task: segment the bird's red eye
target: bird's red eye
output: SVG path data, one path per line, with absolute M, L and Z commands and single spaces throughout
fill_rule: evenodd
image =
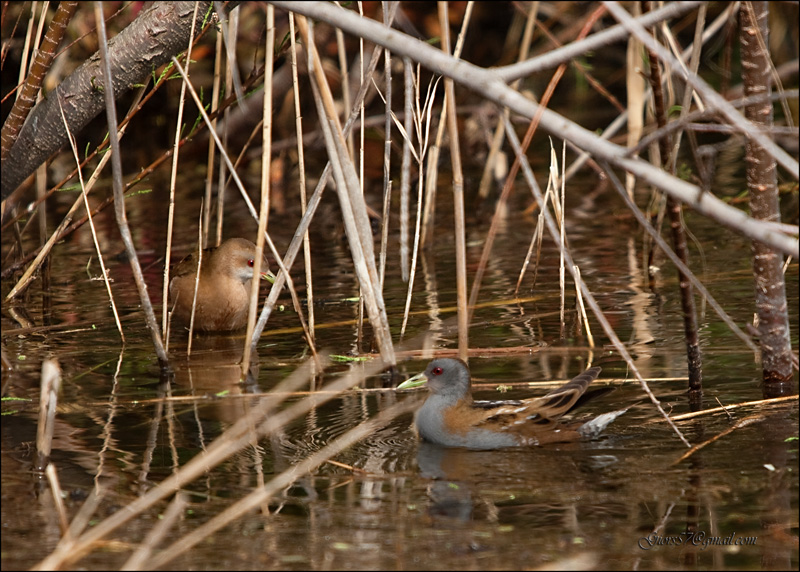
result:
M 253 267 L 254 265 L 254 259 L 249 259 L 247 262 L 247 263 L 249 267 Z
M 431 371 L 432 374 L 438 376 L 442 374 L 443 373 L 443 369 L 440 367 L 434 367 Z

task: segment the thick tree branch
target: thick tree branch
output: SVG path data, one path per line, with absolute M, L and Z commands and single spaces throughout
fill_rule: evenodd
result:
M 105 108 L 99 57 L 95 54 L 59 85 L 53 93 L 34 108 L 2 163 L 1 187 L 3 200 L 7 197 L 40 165 L 68 141 L 60 113 L 58 100 L 61 100 L 71 133 L 78 133 Z M 144 79 L 173 56 L 185 50 L 189 40 L 195 3 L 188 2 L 158 2 L 140 14 L 134 22 L 109 41 L 110 58 L 115 93 L 119 97 L 137 84 L 143 83 Z M 206 18 L 211 2 L 202 2 L 198 11 L 198 26 Z

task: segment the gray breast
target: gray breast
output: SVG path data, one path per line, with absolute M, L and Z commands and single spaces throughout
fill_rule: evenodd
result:
M 431 395 L 419 410 L 416 417 L 416 424 L 418 432 L 423 439 L 440 445 L 454 447 L 462 447 L 474 449 L 493 449 L 516 446 L 520 444 L 513 435 L 480 429 L 474 429 L 462 434 L 451 433 L 444 430 L 442 412 L 444 407 L 440 400 L 439 396 Z

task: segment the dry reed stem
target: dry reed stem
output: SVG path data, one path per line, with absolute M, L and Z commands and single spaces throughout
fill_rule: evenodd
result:
M 391 365 L 395 363 L 390 332 L 375 262 L 372 234 L 363 195 L 360 191 L 357 175 L 344 146 L 344 135 L 336 114 L 332 96 L 313 44 L 305 18 L 299 18 L 297 24 L 306 42 L 309 64 L 313 72 L 311 76 L 318 112 L 325 137 L 326 146 L 337 184 L 336 189 L 340 204 L 349 244 L 359 284 L 365 297 L 368 314 L 384 360 Z
M 202 267 L 203 256 L 202 237 L 203 233 L 202 218 L 202 206 L 198 229 L 198 243 L 197 264 L 190 316 L 187 350 L 187 356 L 191 355 L 191 349 L 193 337 L 196 308 L 199 285 Z M 165 303 L 165 308 L 168 306 Z M 168 244 L 168 250 L 170 249 Z
M 623 358 L 647 395 L 681 440 L 688 447 L 692 447 L 661 406 L 658 400 L 642 377 L 631 356 L 609 323 L 588 287 L 578 276 L 573 275 L 573 278 L 580 287 L 588 303 L 607 336 Z M 510 124 L 507 120 L 506 130 L 509 140 L 517 155 L 527 182 L 539 202 L 543 202 L 543 197 L 534 177 L 530 166 L 523 152 L 518 139 Z M 558 229 L 549 212 L 544 210 L 545 220 L 552 238 L 557 242 L 560 242 Z M 571 272 L 573 271 L 574 263 L 569 252 L 565 251 L 564 255 Z
M 208 234 L 211 223 L 212 190 L 215 168 L 216 140 L 209 136 L 206 169 L 205 189 L 204 196 L 205 198 L 203 216 L 203 225 L 204 231 L 202 243 L 204 249 L 208 247 Z M 210 130 L 217 131 L 218 118 L 216 115 L 219 105 L 219 100 L 221 81 L 222 53 L 223 41 L 221 33 L 217 31 L 215 45 L 214 72 L 213 78 L 211 100 L 211 113 L 215 116 L 211 123 Z
M 355 208 L 358 204 L 359 197 L 354 195 L 357 191 L 355 173 L 351 171 L 352 165 L 348 163 L 343 142 L 336 134 L 329 132 L 326 138 L 335 146 L 331 149 L 342 161 L 337 172 L 336 158 L 333 160 L 334 174 L 338 175 L 337 182 L 337 190 L 344 213 L 345 227 L 349 229 L 348 235 L 357 234 L 355 242 L 351 239 L 351 248 L 362 294 L 366 294 L 367 307 L 383 358 L 390 363 L 395 363 L 388 321 L 382 296 L 381 287 L 375 267 L 371 245 L 372 235 L 367 221 L 367 226 L 365 230 L 363 217 L 357 217 Z M 364 313 L 360 311 L 357 323 L 360 333 Z M 365 297 L 359 296 L 359 308 L 363 308 L 362 303 Z M 352 246 L 354 242 L 358 245 L 354 251 Z M 336 125 L 331 120 L 331 128 Z M 329 156 L 333 154 L 329 150 Z
M 408 282 L 410 269 L 409 252 L 409 216 L 411 168 L 411 158 L 412 146 L 409 137 L 403 137 L 403 146 L 401 166 L 400 213 L 400 257 L 401 277 L 404 282 Z M 412 62 L 410 58 L 403 57 L 404 81 L 404 118 L 405 132 L 410 134 L 413 124 L 413 99 L 414 87 Z
M 100 49 L 107 120 L 111 150 L 112 176 L 116 220 L 123 240 L 134 278 L 142 307 L 144 311 L 147 325 L 150 332 L 152 341 L 162 368 L 168 364 L 168 357 L 159 330 L 138 257 L 127 220 L 126 211 L 124 202 L 121 158 L 116 113 L 115 95 L 108 52 L 106 31 L 102 13 L 102 3 L 95 2 L 94 8 L 98 32 L 98 40 Z
M 105 488 L 96 484 L 90 491 L 86 499 L 80 507 L 70 523 L 68 534 L 63 537 L 61 541 L 65 541 L 70 544 L 81 535 L 86 528 L 91 524 L 93 515 L 97 509 L 105 491 Z
M 159 519 L 148 533 L 143 541 L 129 557 L 120 569 L 124 571 L 150 569 L 148 562 L 154 550 L 163 540 L 182 515 L 183 510 L 188 504 L 188 499 L 186 494 L 182 492 L 178 492 L 168 506 L 162 517 Z
M 310 350 L 315 357 L 317 357 L 317 351 L 314 340 L 310 332 L 302 310 L 302 307 L 287 266 L 280 257 L 276 248 L 268 234 L 265 233 L 265 237 L 272 253 L 281 271 L 281 275 L 285 276 L 286 283 L 295 309 Z M 261 330 L 257 324 L 254 330 L 251 340 L 251 351 L 255 351 Z M 274 284 L 271 290 L 277 288 Z M 265 309 L 267 304 L 265 301 Z
M 591 330 L 583 299 L 582 290 L 578 287 L 577 283 L 582 280 L 579 267 L 575 265 L 573 269 L 574 274 L 577 278 L 576 283 L 576 294 L 580 310 L 580 314 L 583 321 L 586 332 L 588 344 L 591 348 L 595 347 L 594 339 Z
M 300 95 L 297 68 L 297 47 L 293 12 L 289 13 L 291 66 L 292 72 L 293 98 L 295 110 L 295 121 L 297 142 L 299 186 L 301 206 L 301 216 L 305 215 L 307 208 L 307 200 L 306 179 L 302 124 L 302 112 L 300 104 Z M 309 334 L 312 344 L 315 339 L 315 325 L 312 266 L 309 232 L 302 233 L 303 239 L 303 248 L 306 283 L 306 292 Z
M 47 201 L 42 199 L 37 210 L 38 225 L 39 229 L 39 244 L 42 245 L 46 243 L 48 238 L 47 225 Z M 47 165 L 43 164 L 36 170 L 35 179 L 35 186 L 37 199 L 46 196 L 47 187 Z M 49 291 L 50 285 L 50 264 L 46 264 L 42 278 L 42 290 L 45 292 Z M 13 250 L 9 249 L 9 256 Z
M 63 334 L 73 333 L 91 330 L 92 321 L 86 321 L 66 325 L 62 324 L 49 326 L 26 327 L 3 331 L 8 336 L 57 331 Z M 534 296 L 515 297 L 490 300 L 476 304 L 475 308 L 492 307 L 511 303 L 518 304 L 540 301 L 546 296 L 542 295 L 532 295 Z M 260 337 L 264 337 L 280 335 L 302 331 L 302 327 L 293 327 L 275 328 L 263 333 Z M 352 318 L 348 320 L 339 320 L 317 324 L 317 329 L 328 329 L 356 323 Z M 446 306 L 440 308 L 440 312 L 457 312 L 457 306 Z M 429 309 L 412 311 L 409 315 L 423 315 L 429 312 Z M 538 312 L 538 316 L 548 316 L 554 314 L 549 312 Z M 319 196 L 315 194 L 311 199 L 318 204 Z M 303 230 L 307 227 L 304 223 L 299 232 L 301 237 Z M 302 242 L 302 237 L 298 241 L 298 245 Z M 292 253 L 290 248 L 286 256 Z M 269 302 L 265 305 L 269 307 L 271 303 Z M 78 328 L 74 326 L 87 326 Z M 277 287 L 273 286 L 273 290 Z
M 72 539 L 62 539 L 51 554 L 33 568 L 44 570 L 60 567 L 81 557 L 89 551 L 95 543 L 141 513 L 225 460 L 253 441 L 252 429 L 255 420 L 263 419 L 283 401 L 281 397 L 268 394 L 261 399 L 259 404 L 251 409 L 246 416 L 238 421 L 212 442 L 208 449 L 199 454 L 158 485 L 121 510 L 108 517 L 81 536 L 74 535 Z M 310 409 L 332 398 L 324 396 L 309 397 L 270 417 L 267 423 L 274 430 Z M 274 388 L 279 394 L 308 383 L 314 360 L 308 360 Z M 347 384 L 340 380 L 330 386 L 336 389 L 345 389 Z M 354 374 L 344 379 L 353 384 L 361 381 Z
M 381 289 L 384 292 L 385 278 L 385 272 L 388 242 L 391 201 L 391 194 L 393 186 L 392 181 L 388 175 L 388 165 L 385 171 L 386 176 L 384 180 L 385 184 L 383 195 L 382 214 L 381 239 L 381 245 L 379 257 L 379 277 Z M 389 151 L 390 142 L 387 138 L 387 145 L 386 150 Z
M 37 427 L 36 447 L 37 451 L 35 467 L 36 471 L 43 471 L 49 462 L 55 425 L 55 419 L 58 401 L 58 394 L 60 390 L 62 381 L 60 367 L 56 359 L 44 359 L 41 369 L 39 411 Z
M 631 35 L 627 38 L 625 67 L 626 107 L 627 130 L 625 143 L 627 148 L 633 148 L 640 140 L 645 128 L 645 107 L 650 90 L 645 74 L 642 69 L 642 44 L 636 37 Z M 629 196 L 633 199 L 636 180 L 635 174 L 626 171 L 625 187 Z M 641 4 L 636 2 L 631 5 L 634 13 L 637 17 L 641 16 Z
M 553 183 L 553 191 L 555 195 L 553 202 L 554 205 L 558 203 L 560 207 L 557 212 L 557 219 L 560 235 L 560 239 L 558 243 L 559 257 L 559 274 L 560 298 L 560 326 L 562 339 L 566 338 L 565 309 L 565 297 L 566 293 L 565 274 L 565 257 L 567 246 L 566 231 L 565 180 L 561 178 L 559 187 L 558 165 L 551 139 L 551 162 L 550 166 L 551 176 Z M 566 143 L 562 142 L 562 170 L 564 165 Z M 575 283 L 579 283 L 578 278 Z
M 679 117 L 675 121 L 683 122 L 690 112 L 692 99 L 695 98 L 698 104 L 698 108 L 703 109 L 704 105 L 700 99 L 695 97 L 695 92 L 689 84 L 686 83 Z M 693 45 L 702 45 L 702 34 L 706 19 L 707 5 L 704 4 L 699 7 L 695 27 L 695 32 Z M 679 155 L 682 134 L 682 130 L 679 130 L 673 142 L 672 150 L 670 156 L 670 170 L 675 171 Z M 699 69 L 701 50 L 697 49 L 692 51 L 689 68 L 692 73 L 697 74 Z M 676 43 L 671 31 L 667 26 L 662 26 L 662 34 L 669 39 L 671 48 L 681 62 L 684 59 L 679 56 L 679 50 L 675 49 Z
M 478 197 L 482 200 L 487 199 L 489 192 L 489 188 L 501 148 L 504 141 L 504 122 L 498 121 L 490 144 L 485 166 L 478 189 Z M 534 1 L 530 6 L 526 20 L 525 27 L 517 58 L 517 63 L 524 61 L 528 59 L 534 29 L 537 18 L 539 3 Z M 510 87 L 515 90 L 519 88 L 521 79 L 516 79 L 510 83 Z M 502 112 L 508 115 L 510 114 L 510 110 L 504 108 Z
M 379 273 L 382 292 L 384 287 L 391 205 L 392 182 L 391 177 L 391 127 L 393 122 L 392 115 L 392 65 L 391 54 L 390 50 L 384 50 L 384 85 L 385 97 L 384 120 L 384 170 L 382 222 L 381 245 L 379 259 Z M 400 1 L 382 2 L 383 25 L 391 26 Z
M 330 177 L 332 169 L 330 161 L 323 171 L 316 188 L 309 201 L 307 209 L 299 223 L 285 256 L 286 268 L 291 267 L 298 252 L 321 199 L 322 193 Z M 277 300 L 281 288 L 289 276 L 283 272 L 276 274 L 275 282 L 262 309 L 254 334 L 254 340 L 260 337 Z M 357 115 L 352 112 L 344 126 L 343 133 L 349 133 L 355 123 Z M 373 56 L 370 62 L 370 75 L 377 64 L 381 48 L 376 47 L 373 51 Z M 357 102 L 362 101 L 367 92 L 368 84 L 363 83 L 356 97 Z
M 7 302 L 24 290 L 28 285 L 33 276 L 57 242 L 64 238 L 65 230 L 70 224 L 79 206 L 85 203 L 83 196 L 75 200 L 60 224 L 53 232 L 47 242 L 41 247 L 31 263 L 6 297 Z M 111 153 L 103 153 L 97 166 L 85 185 L 85 194 L 89 193 L 97 181 L 103 169 L 111 158 Z M 137 91 L 130 109 L 129 114 L 136 108 L 141 101 L 145 88 L 143 87 Z M 124 136 L 128 123 L 124 123 L 119 130 L 119 139 Z M 92 215 L 87 210 L 87 220 Z M 94 210 L 95 215 L 100 211 Z M 75 173 L 79 172 L 77 167 Z M 50 192 L 43 199 L 47 198 Z
M 245 379 L 250 368 L 251 353 L 254 349 L 256 341 L 252 336 L 255 329 L 264 245 L 264 241 L 267 231 L 270 202 L 271 163 L 272 149 L 272 82 L 274 62 L 275 36 L 274 7 L 267 3 L 266 9 L 265 69 L 262 126 L 261 182 L 256 251 L 253 268 L 254 275 L 251 283 L 250 300 L 245 338 L 245 343 L 241 366 L 241 379 Z M 302 316 L 302 309 L 297 302 L 296 309 L 298 316 Z M 312 342 L 311 347 L 315 357 L 316 353 Z M 252 344 L 246 341 L 252 339 Z
M 447 124 L 449 139 L 453 181 L 454 206 L 456 275 L 458 314 L 458 338 L 459 358 L 468 359 L 470 312 L 468 302 L 466 267 L 466 239 L 464 193 L 464 183 L 457 118 L 457 112 L 454 83 L 452 79 L 446 79 L 444 85 L 445 95 L 448 109 L 447 114 Z M 449 20 L 447 2 L 438 2 L 440 26 L 442 30 L 442 50 L 450 54 Z M 462 34 L 460 38 L 463 42 L 464 32 L 468 24 L 470 12 L 468 10 L 462 28 Z M 471 1 L 468 6 L 473 6 Z M 456 52 L 455 57 L 460 56 Z
M 611 168 L 607 163 L 601 163 L 604 167 L 613 187 L 617 190 L 621 197 L 636 220 L 683 274 L 690 280 L 693 285 L 728 327 L 736 335 L 757 355 L 760 351 L 757 345 L 753 342 L 752 338 L 742 331 L 692 271 L 684 264 L 652 225 L 623 188 L 621 183 Z
M 221 155 L 231 172 L 233 179 L 253 218 L 258 221 L 259 216 L 248 195 L 241 180 L 238 175 L 230 158 L 218 136 L 214 131 L 210 131 L 211 135 L 216 139 Z M 276 262 L 282 273 L 286 276 L 285 280 L 291 295 L 302 326 L 307 332 L 307 328 L 301 314 L 299 302 L 289 272 L 269 235 L 265 230 L 264 237 Z M 177 59 L 173 58 L 173 64 L 186 83 L 193 98 L 206 124 L 210 124 L 210 119 L 203 106 L 193 86 L 188 82 L 183 69 Z M 255 346 L 264 326 L 260 323 L 255 329 L 251 341 L 251 346 Z M 283 283 L 278 284 L 278 278 L 271 291 L 279 290 Z
M 92 516 L 97 509 L 102 498 L 101 492 L 97 489 L 92 489 L 76 515 L 70 524 L 66 534 L 62 536 L 57 547 L 61 549 L 64 554 L 70 554 L 79 536 L 89 523 Z M 55 565 L 47 568 L 38 568 L 39 569 L 56 569 Z M 37 565 L 31 569 L 37 569 Z
M 714 408 L 706 409 L 702 411 L 693 412 L 671 416 L 672 421 L 683 421 L 707 415 L 714 415 L 721 412 L 729 413 L 730 410 L 747 407 L 761 407 L 780 406 L 787 402 L 798 401 L 798 395 L 780 397 L 750 401 L 741 402 Z M 663 422 L 663 419 L 655 419 L 647 422 L 650 423 Z
M 324 462 L 337 467 L 343 468 L 350 471 L 364 475 L 377 476 L 376 474 L 354 466 L 329 459 Z
M 335 33 L 338 61 L 341 72 L 341 80 L 342 100 L 344 108 L 348 112 L 352 109 L 352 105 L 350 95 L 350 77 L 346 51 L 344 43 L 344 34 L 340 28 L 336 28 Z M 355 150 L 352 132 L 346 136 L 348 153 L 351 160 L 355 160 Z M 340 2 L 336 1 L 333 3 L 340 7 Z
M 26 32 L 20 59 L 21 64 L 17 83 L 19 88 L 23 84 L 27 75 L 28 64 L 30 60 L 29 56 L 38 44 L 38 37 L 40 34 L 46 18 L 46 6 L 43 4 L 39 17 L 39 32 L 35 41 L 34 38 L 33 29 L 36 19 L 33 6 L 31 17 L 28 22 L 28 26 Z
M 478 266 L 473 281 L 469 302 L 469 322 L 478 298 L 482 281 L 500 221 L 500 213 L 504 210 L 518 173 L 520 163 L 516 160 L 507 176 L 493 216 Z M 538 127 L 544 108 L 549 102 L 566 69 L 566 64 L 561 64 L 549 82 L 541 101 L 541 106 L 530 122 L 523 141 L 523 149 L 527 150 Z M 557 179 L 557 166 L 551 140 L 551 160 L 548 183 L 548 192 L 553 191 Z M 557 220 L 562 220 L 561 204 L 554 198 L 553 205 Z M 563 310 L 563 258 L 561 279 L 562 295 L 561 334 L 563 338 L 564 317 Z M 503 123 L 510 121 L 510 113 L 503 113 Z M 539 205 L 542 209 L 546 208 L 546 200 L 544 205 Z M 503 109 L 508 112 L 508 107 Z M 537 253 L 537 259 L 540 249 Z
M 258 400 L 265 394 L 228 394 L 226 395 L 189 395 L 167 396 L 149 399 L 122 400 L 116 403 L 121 407 L 133 407 L 168 403 L 196 405 L 237 400 Z M 592 347 L 568 348 L 572 351 L 559 351 L 567 348 L 531 348 L 526 345 L 509 348 L 486 348 L 474 347 L 470 348 L 470 356 L 479 358 L 532 355 L 545 350 L 550 354 L 592 354 Z M 527 389 L 559 387 L 570 379 L 559 379 L 550 381 L 494 382 L 480 382 L 477 377 L 473 379 L 472 387 L 477 390 L 496 390 L 498 386 Z M 427 360 L 443 357 L 457 357 L 458 349 L 438 349 L 434 351 L 426 349 L 397 351 L 397 355 L 407 360 Z M 286 399 L 304 397 L 315 394 L 341 396 L 343 392 L 323 389 L 315 390 L 277 391 L 270 390 L 269 395 Z M 394 393 L 396 388 L 373 388 L 353 387 L 347 392 L 361 395 Z M 649 383 L 683 383 L 688 379 L 685 375 L 674 377 L 649 377 L 643 378 Z M 739 406 L 728 406 L 699 412 L 683 414 L 670 417 L 673 421 L 721 411 Z M 603 378 L 597 382 L 608 385 L 623 385 L 630 384 L 631 380 L 627 378 Z M 75 406 L 74 411 L 105 406 L 107 402 L 87 402 L 81 407 Z M 797 400 L 796 396 L 774 398 L 780 400 Z M 741 406 L 763 403 L 761 401 L 743 403 Z M 663 417 L 645 423 L 664 422 Z M 375 353 L 374 358 L 379 359 L 379 355 Z
M 359 126 L 359 149 L 358 158 L 359 166 L 358 175 L 359 191 L 363 197 L 364 191 L 364 133 L 365 129 L 364 120 L 364 106 L 362 101 L 358 107 L 360 119 Z M 359 291 L 358 309 L 357 312 L 358 319 L 356 331 L 356 346 L 360 352 L 363 348 L 364 295 Z M 364 43 L 363 38 L 359 38 L 359 61 L 360 84 L 364 85 Z M 348 144 L 350 160 L 355 162 L 355 155 L 353 139 L 351 131 L 351 137 L 345 138 Z M 346 92 L 349 99 L 349 80 L 343 83 L 343 97 Z M 359 16 L 363 18 L 363 3 L 359 0 L 357 4 Z M 382 288 L 383 282 L 380 278 L 380 273 L 377 274 L 378 286 L 382 297 L 383 292 Z M 345 99 L 345 109 L 350 109 L 349 105 Z M 337 33 L 342 31 L 337 28 Z
M 69 533 L 69 520 L 63 498 L 64 498 L 58 477 L 56 468 L 53 463 L 48 463 L 45 472 L 51 492 L 58 517 L 59 527 L 62 537 L 66 537 Z
M 415 128 L 419 151 L 417 152 L 410 143 L 410 135 L 399 121 L 395 121 L 403 136 L 405 141 L 409 142 L 408 148 L 418 162 L 418 186 L 417 209 L 413 250 L 408 279 L 408 285 L 403 320 L 400 333 L 401 340 L 405 332 L 410 308 L 422 230 L 426 226 L 422 221 L 423 199 L 423 188 L 427 188 L 426 196 L 430 197 L 435 191 L 435 185 L 428 185 L 428 180 L 435 180 L 434 174 L 438 164 L 439 148 L 435 145 L 429 148 L 428 144 L 430 131 L 432 108 L 435 98 L 435 93 L 438 79 L 429 86 L 424 103 L 420 108 L 419 89 L 420 72 L 415 76 L 411 71 L 410 76 L 414 86 L 415 97 L 411 122 Z M 423 168 L 426 154 L 429 154 L 427 170 Z M 402 223 L 401 225 L 401 241 L 402 239 Z M 401 248 L 401 262 L 402 260 L 402 246 Z
M 228 19 L 226 24 L 220 25 L 220 29 L 226 49 L 225 76 L 225 93 L 230 94 L 234 91 L 233 62 L 230 58 L 230 51 L 228 47 L 227 37 L 236 36 L 236 30 L 238 23 L 238 11 Z M 226 180 L 228 165 L 226 161 L 220 161 L 217 192 L 217 211 L 216 246 L 221 245 L 225 206 L 225 197 L 228 183 L 233 174 Z M 224 112 L 223 129 L 221 141 L 212 136 L 220 150 L 227 149 L 230 120 L 230 107 L 226 107 Z M 210 130 L 212 134 L 217 130 Z
M 277 492 L 296 481 L 299 477 L 314 470 L 332 457 L 362 440 L 395 418 L 411 411 L 418 405 L 419 400 L 407 399 L 384 410 L 374 417 L 357 425 L 318 451 L 276 476 L 265 486 L 257 489 L 221 513 L 166 548 L 148 564 L 153 568 L 160 567 L 204 540 L 214 533 L 268 500 Z
M 434 142 L 430 149 L 425 182 L 425 203 L 423 215 L 420 242 L 424 247 L 431 244 L 434 221 L 436 199 L 438 188 L 438 172 L 439 162 L 445 131 L 448 127 L 448 116 L 450 104 L 447 97 L 445 96 L 439 116 L 436 135 Z M 453 57 L 460 58 L 474 3 L 470 1 L 467 4 Z M 446 21 L 442 24 L 442 11 L 448 12 L 447 3 L 438 2 L 437 7 L 439 14 L 439 24 L 441 29 L 447 31 L 446 38 L 442 38 L 442 50 L 446 53 L 450 54 L 449 43 L 449 18 L 445 15 Z M 443 45 L 446 40 L 448 44 L 447 48 Z
M 364 167 L 365 121 L 364 123 L 365 115 L 364 103 L 363 101 L 358 105 L 360 115 L 359 130 L 359 174 L 360 188 L 362 195 L 364 192 Z M 359 38 L 359 85 L 365 84 L 364 65 L 364 59 L 365 51 L 363 38 Z M 364 18 L 363 6 L 363 2 L 359 0 L 357 6 L 360 17 Z M 351 153 L 351 157 L 355 160 L 355 156 Z M 346 104 L 345 109 L 350 109 Z M 346 117 L 348 112 L 344 112 Z
M 183 127 L 183 116 L 186 100 L 186 82 L 182 82 L 178 105 L 170 175 L 169 196 L 167 219 L 167 230 L 162 292 L 162 333 L 167 334 L 169 288 L 170 284 L 170 271 L 172 251 L 172 240 L 174 224 L 175 194 L 181 134 Z M 190 55 L 195 35 L 197 13 L 199 9 L 199 3 L 195 2 L 192 18 L 192 24 L 187 49 L 186 66 L 185 70 L 188 77 L 191 61 Z M 190 338 L 187 355 L 190 353 L 193 320 L 194 316 L 194 303 L 192 309 L 192 320 L 190 324 Z M 199 244 L 199 251 L 203 248 L 202 235 Z M 166 343 L 168 347 L 168 338 Z
M 91 215 L 91 209 L 88 200 L 86 187 L 80 166 L 79 154 L 76 141 L 74 136 L 71 132 L 59 98 L 59 107 L 64 125 L 73 155 L 78 166 L 78 173 L 81 190 L 81 195 L 87 214 L 93 242 L 101 269 L 102 277 L 104 284 L 106 288 L 116 325 L 122 342 L 124 347 L 125 342 L 125 338 L 118 312 L 110 285 L 110 281 L 102 253 L 93 219 Z
M 181 131 L 183 127 L 183 111 L 186 106 L 186 82 L 181 82 L 181 93 L 178 99 L 178 111 L 175 126 L 175 139 L 172 149 L 172 166 L 170 170 L 169 187 L 169 207 L 167 211 L 167 242 L 164 254 L 164 280 L 161 297 L 162 302 L 161 309 L 161 331 L 165 335 L 167 348 L 169 348 L 169 339 L 167 327 L 167 315 L 169 308 L 169 279 L 170 263 L 172 259 L 172 231 L 175 219 L 175 188 L 178 178 L 178 156 L 180 148 Z M 186 73 L 188 76 L 192 59 L 190 56 L 194 39 L 196 21 L 199 4 L 195 3 L 192 18 L 192 27 L 189 36 L 189 43 L 186 49 Z M 187 351 L 187 355 L 191 354 L 192 344 L 192 327 L 194 323 L 194 303 L 192 303 L 192 311 L 189 329 L 189 345 Z M 202 238 L 199 242 L 199 249 L 203 250 L 203 243 Z M 195 300 L 197 300 L 197 289 L 195 285 Z M 198 276 L 200 270 L 198 265 Z
M 526 271 L 533 253 L 533 250 L 539 237 L 539 229 L 542 224 L 541 212 L 537 218 L 537 224 L 532 235 L 530 244 L 519 273 L 517 282 L 515 286 L 514 295 L 517 296 Z M 531 287 L 535 286 L 535 278 L 531 286 Z M 538 256 L 535 264 L 538 266 Z
M 239 68 L 235 43 L 238 36 L 239 12 L 238 5 L 227 14 L 229 27 L 220 26 L 222 32 L 227 54 L 228 69 L 230 74 L 233 90 L 236 96 L 239 107 L 244 107 L 244 93 L 239 73 Z M 219 21 L 223 21 L 226 15 L 221 2 L 215 1 L 214 6 L 219 17 Z
M 158 398 L 121 401 L 119 405 L 125 407 L 135 407 L 147 405 L 171 403 L 175 405 L 206 405 L 210 402 L 219 403 L 243 400 L 257 401 L 265 394 L 228 394 L 211 396 L 205 395 L 190 395 L 166 396 Z M 336 397 L 354 395 L 393 394 L 397 390 L 393 387 L 378 387 L 372 388 L 354 387 L 344 392 L 324 389 L 287 391 L 278 392 L 270 390 L 269 395 L 273 397 L 280 397 L 287 400 L 315 395 L 329 395 Z M 493 382 L 482 382 L 476 376 L 471 386 L 476 391 L 498 391 L 498 387 L 521 389 L 543 389 L 558 387 L 571 380 L 568 378 L 549 381 Z M 458 357 L 458 349 L 437 349 L 434 353 L 427 349 L 399 351 L 397 355 L 410 360 L 428 360 L 443 357 Z M 470 349 L 470 356 L 481 358 L 503 356 L 531 354 L 538 353 L 527 347 L 508 348 L 507 352 L 495 351 L 499 348 L 474 348 Z M 649 377 L 644 379 L 649 383 L 684 383 L 687 379 L 686 375 L 678 377 Z M 630 384 L 631 380 L 627 378 L 603 378 L 594 382 L 598 385 L 623 385 Z M 84 404 L 86 408 L 103 407 L 108 402 L 92 402 Z M 580 351 L 568 352 L 574 354 L 591 354 L 592 348 L 582 347 Z M 664 422 L 660 418 L 646 423 Z M 379 355 L 375 354 L 375 359 L 380 359 Z M 83 409 L 75 407 L 75 412 Z M 680 414 L 672 419 L 681 418 Z
M 543 239 L 544 221 L 543 213 L 540 211 L 537 220 L 536 226 L 532 235 L 531 242 L 520 272 L 515 288 L 514 295 L 518 297 L 520 287 L 531 258 L 533 247 L 536 246 L 536 255 L 534 263 L 534 275 L 532 279 L 530 289 L 533 290 L 535 286 L 541 259 L 541 251 Z M 550 193 L 545 193 L 545 203 L 544 208 L 546 208 Z
M 695 74 L 690 73 L 680 61 L 673 57 L 671 53 L 653 38 L 637 20 L 633 18 L 616 2 L 609 2 L 604 2 L 610 12 L 630 33 L 634 35 L 665 64 L 669 66 L 670 72 L 680 77 L 694 88 L 704 99 L 708 105 L 718 110 L 730 123 L 738 128 L 762 147 L 782 166 L 793 175 L 795 179 L 800 178 L 800 168 L 797 161 L 733 108 L 725 99 L 705 82 Z

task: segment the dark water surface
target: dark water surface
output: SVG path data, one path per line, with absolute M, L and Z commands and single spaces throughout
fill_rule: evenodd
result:
M 166 566 L 175 569 L 528 569 L 550 564 L 597 569 L 796 569 L 798 565 L 798 402 L 765 409 L 743 408 L 678 423 L 693 446 L 719 434 L 751 414 L 760 418 L 676 463 L 687 449 L 660 419 L 593 317 L 594 351 L 576 327 L 574 287 L 568 279 L 566 338 L 559 340 L 558 256 L 547 238 L 535 288 L 530 268 L 516 300 L 514 289 L 535 223 L 527 190 L 518 190 L 501 225 L 470 330 L 471 366 L 476 384 L 569 379 L 591 363 L 604 367 L 600 382 L 615 383 L 617 390 L 585 406 L 586 415 L 631 406 L 597 441 L 533 449 L 474 452 L 418 444 L 407 414 L 334 458 L 361 471 L 327 463 L 272 498 L 269 515 L 251 511 Z M 305 361 L 309 353 L 288 293 L 284 293 L 258 348 L 258 368 L 246 383 L 239 383 L 240 334 L 198 337 L 191 360 L 180 356 L 186 341 L 173 335 L 174 376 L 163 384 L 126 262 L 115 255 L 121 250 L 110 211 L 97 220 L 127 341 L 122 346 L 109 308 L 88 229 L 78 232 L 57 248 L 53 259 L 50 310 L 45 316 L 38 282 L 22 306 L 38 328 L 23 329 L 3 304 L 3 351 L 15 368 L 3 375 L 8 394 L 29 400 L 5 403 L 2 430 L 2 568 L 30 568 L 54 550 L 61 533 L 47 480 L 32 472 L 41 360 L 57 356 L 64 376 L 52 454 L 72 517 L 96 485 L 108 488 L 91 525 L 119 510 L 174 473 L 253 407 L 257 394 L 269 391 Z M 685 354 L 675 272 L 662 256 L 654 290 L 643 280 L 642 236 L 611 191 L 575 187 L 568 199 L 568 235 L 574 258 L 604 311 L 664 407 L 673 414 L 687 413 Z M 428 359 L 417 353 L 401 360 L 397 378 L 373 375 L 361 387 L 314 410 L 279 433 L 239 452 L 186 487 L 190 504 L 166 544 L 193 530 L 272 477 L 390 405 L 411 397 L 382 388 L 423 369 Z M 317 347 L 335 354 L 371 353 L 369 329 L 360 348 L 355 327 L 357 289 L 333 191 L 327 191 L 312 236 Z M 456 349 L 452 208 L 446 188 L 441 193 L 433 248 L 420 258 L 406 341 L 431 331 L 428 343 L 436 350 Z M 704 263 L 694 246 L 692 266 L 741 328 L 753 318 L 752 281 L 748 242 L 687 211 L 686 218 L 703 249 Z M 706 408 L 762 398 L 759 367 L 753 355 L 707 307 L 700 317 Z M 129 213 L 155 302 L 159 311 L 164 228 L 155 194 L 130 201 Z M 117 569 L 160 519 L 164 502 L 125 525 L 76 565 L 85 569 Z M 396 347 L 406 295 L 400 272 L 395 217 L 387 266 L 385 298 Z M 490 218 L 480 210 L 470 208 L 467 239 L 469 280 L 474 275 Z M 198 201 L 185 197 L 180 203 L 175 247 L 181 256 L 193 248 Z M 227 211 L 226 236 L 255 236 L 255 227 L 237 202 Z M 795 260 L 787 269 L 793 348 L 798 346 L 798 265 Z M 271 235 L 283 252 L 298 219 L 292 212 L 271 218 Z M 362 365 L 336 364 L 315 381 L 321 386 Z M 510 399 L 546 391 L 515 386 L 502 396 Z M 493 399 L 499 392 L 485 385 L 476 396 Z M 292 274 L 305 299 L 299 262 Z

